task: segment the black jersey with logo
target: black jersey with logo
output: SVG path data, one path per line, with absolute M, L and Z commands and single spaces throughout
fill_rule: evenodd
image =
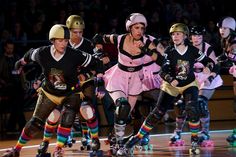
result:
M 195 47 L 191 45 L 188 45 L 186 52 L 183 54 L 178 53 L 174 46 L 171 46 L 167 48 L 165 52 L 166 60 L 168 60 L 170 65 L 168 66 L 170 67 L 168 72 L 166 72 L 179 82 L 178 87 L 181 87 L 186 85 L 194 81 L 195 80 L 194 69 L 193 67 L 195 62 L 202 62 L 206 56 L 205 55 L 205 54 L 200 51 Z M 206 65 L 206 61 L 202 64 Z
M 73 49 L 69 47 L 66 48 L 64 56 L 58 61 L 54 59 L 51 53 L 52 49 L 52 46 L 45 46 L 34 50 L 28 51 L 24 58 L 25 61 L 29 61 L 32 60 L 37 62 L 42 68 L 42 72 L 44 73 L 45 77 L 45 82 L 42 87 L 48 92 L 55 95 L 60 96 L 66 95 L 72 92 L 71 89 L 78 83 L 77 74 L 77 67 L 80 66 L 91 68 L 97 71 L 98 73 L 103 72 L 102 67 L 102 62 L 99 60 L 91 56 L 90 54 L 82 52 L 78 50 Z

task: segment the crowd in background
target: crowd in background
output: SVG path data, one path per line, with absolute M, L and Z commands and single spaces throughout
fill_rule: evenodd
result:
M 4 41 L 10 38 L 14 40 L 17 45 L 16 50 L 19 55 L 24 54 L 28 47 L 36 47 L 46 44 L 48 36 L 47 31 L 53 24 L 58 23 L 65 24 L 67 17 L 72 14 L 76 14 L 82 16 L 86 23 L 85 36 L 88 38 L 92 38 L 94 34 L 99 32 L 108 33 L 120 33 L 125 32 L 124 27 L 125 18 L 132 12 L 138 12 L 142 13 L 147 17 L 148 23 L 147 33 L 152 35 L 164 38 L 168 35 L 168 29 L 173 22 L 182 22 L 190 26 L 197 24 L 201 24 L 205 26 L 208 33 L 206 37 L 208 42 L 213 45 L 217 45 L 218 42 L 216 37 L 218 33 L 216 26 L 216 22 L 223 16 L 236 16 L 233 12 L 233 6 L 230 1 L 216 0 L 117 0 L 113 1 L 107 0 L 57 0 L 50 0 L 46 1 L 42 0 L 23 0 L 19 1 L 13 0 L 1 0 L 0 11 L 0 42 L 2 46 Z

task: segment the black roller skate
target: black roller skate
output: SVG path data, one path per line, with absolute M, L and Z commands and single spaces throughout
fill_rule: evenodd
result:
M 214 146 L 214 142 L 210 139 L 210 135 L 209 134 L 205 132 L 201 132 L 200 136 L 199 137 L 199 143 L 201 147 L 213 147 Z
M 118 156 L 133 156 L 134 148 L 134 146 L 138 144 L 140 141 L 140 139 L 139 138 L 135 136 L 131 136 L 127 142 L 126 142 L 124 146 L 119 144 L 119 148 L 116 154 Z
M 49 144 L 49 142 L 47 141 L 43 141 L 40 145 L 38 149 L 38 155 L 37 153 L 36 157 L 51 157 L 51 154 L 47 152 Z
M 232 134 L 228 136 L 226 140 L 229 144 L 230 146 L 235 147 L 236 147 L 236 129 L 234 129 Z
M 76 140 L 74 139 L 70 136 L 68 136 L 68 138 L 65 144 L 65 147 L 67 147 L 67 146 L 71 148 L 72 147 L 75 142 L 76 144 Z
M 63 157 L 64 156 L 64 152 L 63 148 L 59 147 L 55 147 L 55 149 L 53 153 L 53 157 Z
M 81 142 L 82 146 L 81 144 L 80 150 L 91 150 L 91 148 L 90 141 L 91 143 L 90 137 L 86 136 L 84 137 L 82 137 Z
M 192 155 L 196 155 L 200 154 L 200 149 L 198 148 L 199 146 L 199 138 L 196 136 L 197 137 L 193 136 L 195 137 L 191 137 L 191 148 L 189 150 L 189 154 Z
M 149 133 L 148 133 L 145 135 L 144 136 L 140 141 L 138 146 L 137 147 L 140 151 L 144 150 L 145 151 L 152 150 L 153 146 L 149 143 L 150 141 Z
M 90 152 L 90 157 L 96 156 L 97 157 L 102 157 L 103 156 L 103 152 L 104 151 L 100 150 L 100 142 L 98 138 L 94 139 L 92 139 L 91 146 L 92 152 Z
M 181 131 L 175 131 L 173 135 L 170 137 L 169 146 L 184 146 L 185 144 L 184 140 L 181 139 Z
M 8 150 L 3 154 L 2 155 L 1 157 L 19 157 L 20 156 L 20 152 L 13 148 Z

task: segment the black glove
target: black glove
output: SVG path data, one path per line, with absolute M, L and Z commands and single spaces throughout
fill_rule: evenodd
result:
M 103 97 L 105 94 L 106 89 L 105 89 L 104 85 L 104 81 L 102 77 L 96 77 L 94 78 L 95 90 L 95 94 L 100 97 Z
M 100 44 L 104 44 L 103 37 L 103 35 L 99 34 L 95 34 L 93 38 L 92 37 L 92 41 L 93 45 Z

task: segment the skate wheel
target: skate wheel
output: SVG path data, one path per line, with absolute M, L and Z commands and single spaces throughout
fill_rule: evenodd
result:
M 203 147 L 213 147 L 214 146 L 214 142 L 211 140 L 206 140 L 208 141 L 203 141 L 200 146 Z
M 85 150 L 84 146 L 81 146 L 80 149 L 81 151 Z
M 189 154 L 192 155 L 196 155 L 200 154 L 200 150 L 197 148 L 195 149 L 189 149 Z

